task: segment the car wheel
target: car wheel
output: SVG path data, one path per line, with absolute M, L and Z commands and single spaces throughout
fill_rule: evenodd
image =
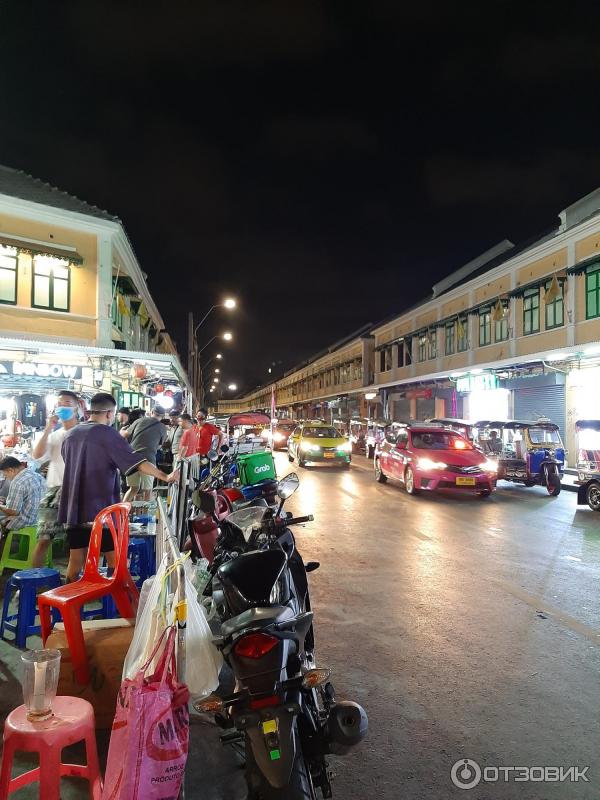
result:
M 350 466 L 350 462 L 345 462 L 342 466 L 344 470 L 349 470 L 351 465 Z
M 383 483 L 387 482 L 387 477 L 383 472 L 379 458 L 375 459 L 374 467 L 376 482 Z
M 587 502 L 590 508 L 595 511 L 600 511 L 600 483 L 594 481 L 589 484 L 587 488 L 586 493 Z
M 482 490 L 477 492 L 478 497 L 482 498 L 486 498 L 490 496 L 491 494 L 491 490 Z
M 304 468 L 306 465 L 306 461 L 299 456 L 298 457 L 298 466 L 302 468 Z
M 415 480 L 414 473 L 411 467 L 407 466 L 405 472 L 404 481 L 406 490 L 409 495 L 414 495 L 418 494 L 419 490 L 415 486 Z

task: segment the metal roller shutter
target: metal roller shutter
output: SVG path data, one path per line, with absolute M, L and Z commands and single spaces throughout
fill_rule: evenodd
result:
M 400 422 L 408 422 L 410 418 L 410 400 L 403 398 L 398 400 L 394 400 L 392 404 L 392 420 Z
M 543 387 L 520 388 L 514 390 L 514 416 L 516 420 L 535 421 L 541 416 L 547 417 L 559 426 L 561 436 L 565 441 L 566 431 L 566 398 L 564 385 L 552 385 Z
M 424 398 L 417 398 L 417 420 L 422 421 L 435 417 L 435 399 L 433 398 L 428 399 Z

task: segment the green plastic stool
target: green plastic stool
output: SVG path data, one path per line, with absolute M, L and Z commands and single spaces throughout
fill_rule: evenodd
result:
M 31 568 L 33 552 L 37 541 L 37 531 L 36 527 L 33 526 L 15 530 L 8 531 L 8 533 L 0 560 L 0 574 L 1 576 L 5 568 L 9 568 L 19 570 Z M 51 541 L 46 558 L 46 567 L 52 567 L 52 543 Z M 18 546 L 18 550 L 15 554 L 11 555 L 12 544 L 14 536 L 19 536 Z

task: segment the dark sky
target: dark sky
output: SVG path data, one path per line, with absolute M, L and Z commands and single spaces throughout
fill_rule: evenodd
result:
M 225 352 L 224 378 L 248 388 L 265 380 L 271 361 L 287 368 L 369 321 L 375 322 L 429 294 L 433 282 L 505 237 L 517 242 L 551 226 L 561 208 L 600 185 L 598 137 L 599 17 L 595 4 L 501 3 L 404 3 L 397 0 L 318 2 L 288 0 L 192 2 L 0 2 L 0 163 L 21 168 L 122 217 L 167 326 L 184 354 L 188 308 L 198 317 L 223 296 L 233 292 L 242 306 L 235 318 L 214 314 L 200 341 L 229 325 L 237 339 Z

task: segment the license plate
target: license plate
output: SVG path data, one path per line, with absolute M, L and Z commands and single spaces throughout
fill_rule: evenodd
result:
M 456 477 L 456 486 L 476 486 L 476 479 L 469 477 Z
M 324 455 L 325 458 L 334 458 L 335 456 L 335 454 L 331 452 L 325 452 Z

